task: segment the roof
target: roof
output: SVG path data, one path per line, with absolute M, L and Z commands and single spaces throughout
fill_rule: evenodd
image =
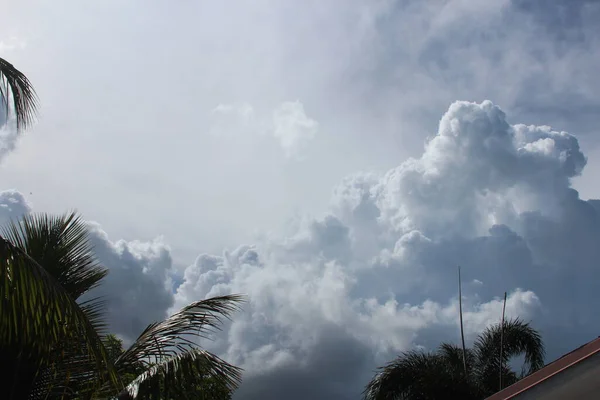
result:
M 512 385 L 502 390 L 487 398 L 486 400 L 509 400 L 556 375 L 590 357 L 600 352 L 600 337 L 587 343 L 571 352 L 566 354 L 532 374 L 531 374 Z

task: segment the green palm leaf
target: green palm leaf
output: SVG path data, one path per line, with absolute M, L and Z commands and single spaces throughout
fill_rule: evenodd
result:
M 517 318 L 504 322 L 503 343 L 503 362 L 507 362 L 511 358 L 523 353 L 525 357 L 524 361 L 527 366 L 527 372 L 528 374 L 536 371 L 544 366 L 545 348 L 540 334 L 527 323 Z M 498 360 L 499 356 L 500 340 L 502 328 L 501 324 L 496 324 L 487 328 L 480 334 L 475 342 L 473 347 L 478 359 L 482 362 L 490 362 L 494 359 Z
M 382 368 L 379 371 L 366 387 L 364 394 L 365 400 L 418 400 L 452 398 L 468 400 L 485 398 L 499 390 L 500 374 L 502 370 L 502 381 L 506 386 L 515 382 L 520 378 L 510 368 L 509 362 L 512 357 L 525 354 L 526 373 L 530 373 L 542 367 L 544 363 L 544 347 L 540 334 L 528 324 L 518 319 L 504 322 L 502 364 L 500 358 L 500 338 L 503 326 L 497 324 L 487 328 L 477 339 L 472 349 L 466 349 L 467 375 L 464 371 L 462 348 L 448 343 L 442 343 L 436 353 L 429 353 L 414 351 L 404 353 L 395 360 Z
M 509 368 L 510 359 L 519 355 L 524 355 L 524 374 L 527 375 L 538 370 L 544 366 L 545 348 L 540 334 L 527 323 L 519 319 L 512 319 L 504 323 L 502 360 L 500 364 L 500 340 L 502 328 L 501 324 L 495 324 L 485 329 L 478 337 L 473 346 L 473 350 L 476 355 L 477 363 L 475 367 L 475 372 L 478 376 L 478 380 L 486 393 L 490 395 L 499 390 L 499 378 L 500 368 L 502 368 L 502 377 L 503 387 L 515 383 L 519 378 L 517 374 Z
M 137 387 L 143 388 L 147 381 L 148 385 L 152 386 L 156 380 L 163 381 L 167 384 L 173 379 L 180 379 L 180 375 L 168 375 L 174 366 L 184 365 L 182 371 L 191 371 L 188 367 L 190 362 L 197 368 L 202 367 L 197 378 L 188 377 L 189 383 L 194 384 L 194 379 L 207 376 L 224 384 L 229 388 L 235 388 L 240 378 L 240 370 L 217 357 L 198 348 L 194 340 L 201 338 L 208 338 L 210 333 L 220 329 L 224 319 L 228 319 L 233 312 L 239 309 L 239 303 L 243 301 L 243 297 L 239 295 L 230 295 L 206 299 L 192 303 L 162 322 L 150 324 L 137 339 L 115 362 L 115 368 L 121 376 L 133 374 L 137 375 L 140 370 L 147 370 L 128 387 L 133 390 Z M 136 393 L 129 391 L 132 395 Z
M 208 390 L 208 383 L 222 387 L 221 393 L 235 390 L 241 381 L 241 369 L 230 364 L 209 352 L 199 349 L 193 349 L 167 358 L 157 364 L 152 366 L 133 380 L 119 396 L 121 400 L 146 399 L 175 399 L 186 398 L 192 394 L 194 399 L 209 399 L 211 394 Z
M 93 362 L 97 370 L 106 370 L 106 356 L 99 336 L 79 306 L 66 290 L 42 267 L 26 253 L 5 239 L 0 237 L 0 353 L 7 364 L 11 366 L 9 374 L 2 374 L 0 380 L 8 380 L 0 385 L 0 391 L 4 391 L 2 398 L 22 398 L 25 393 L 29 395 L 37 375 L 56 362 L 58 348 L 64 343 L 75 341 L 84 342 L 87 348 L 86 357 Z M 113 372 L 108 378 L 116 384 L 116 377 Z
M 381 368 L 365 389 L 363 393 L 365 400 L 396 400 L 411 399 L 432 400 L 446 398 L 466 399 L 465 400 L 477 398 L 471 385 L 464 375 L 462 358 L 460 358 L 459 368 L 442 355 L 437 353 L 429 353 L 418 351 L 410 351 L 402 354 L 395 360 Z
M 193 338 L 207 338 L 210 333 L 220 329 L 222 322 L 238 309 L 238 304 L 243 301 L 243 297 L 238 295 L 227 295 L 194 302 L 179 311 L 164 321 L 151 324 L 147 327 L 129 349 L 125 351 L 117 361 L 116 365 L 119 370 L 131 365 L 135 366 L 141 363 L 149 365 L 159 362 L 166 357 L 170 357 L 183 352 L 193 349 L 197 346 Z
M 17 130 L 27 129 L 34 121 L 37 110 L 37 97 L 34 89 L 31 83 L 25 75 L 4 59 L 0 58 L 0 103 L 5 109 L 6 115 L 9 116 L 11 111 L 11 105 L 15 114 Z
M 89 233 L 85 222 L 75 211 L 63 215 L 55 216 L 44 214 L 25 215 L 20 221 L 14 221 L 2 229 L 2 234 L 16 246 L 22 249 L 31 257 L 44 267 L 47 272 L 54 277 L 71 296 L 76 299 L 99 284 L 102 279 L 107 275 L 108 270 L 100 265 L 96 260 L 93 249 L 88 237 Z
M 28 292 L 32 298 L 24 296 L 22 306 L 14 295 L 6 304 L 12 306 L 13 313 L 20 313 L 24 326 L 19 330 L 28 329 L 27 323 L 35 322 L 33 311 L 43 315 L 48 326 L 41 328 L 33 334 L 27 343 L 23 344 L 26 354 L 17 353 L 10 356 L 22 363 L 18 375 L 27 381 L 20 385 L 41 397 L 48 395 L 61 397 L 76 393 L 80 395 L 91 391 L 105 380 L 117 384 L 111 364 L 106 362 L 103 346 L 99 336 L 105 328 L 104 315 L 104 301 L 98 297 L 77 305 L 76 299 L 98 284 L 108 271 L 96 262 L 88 239 L 87 228 L 84 221 L 73 212 L 62 216 L 28 215 L 18 222 L 13 222 L 3 228 L 3 233 L 13 247 L 33 263 L 32 274 L 37 273 L 37 277 L 30 276 L 21 282 L 30 287 L 22 292 Z M 63 314 L 70 307 L 61 305 L 55 309 L 44 306 L 37 307 L 34 301 L 43 301 L 44 297 L 69 303 L 77 320 L 70 324 Z M 44 296 L 37 292 L 49 287 L 39 286 L 41 277 L 47 280 L 54 291 Z M 10 268 L 11 274 L 29 271 L 22 268 Z M 44 349 L 30 349 L 31 343 L 43 344 Z M 59 332 L 47 331 L 57 320 Z M 19 312 L 19 307 L 29 307 L 30 314 Z M 12 278 L 6 275 L 7 280 Z

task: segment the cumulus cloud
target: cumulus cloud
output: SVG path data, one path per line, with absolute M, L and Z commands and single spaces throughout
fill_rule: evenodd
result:
M 12 220 L 15 220 L 28 213 L 31 212 L 31 205 L 20 191 L 14 190 L 5 190 L 0 193 L 0 225 L 4 225 Z
M 210 132 L 217 135 L 231 135 L 240 132 L 244 134 L 267 134 L 276 139 L 287 158 L 298 158 L 318 132 L 319 123 L 313 119 L 307 116 L 303 105 L 299 100 L 283 102 L 272 111 L 271 119 L 258 114 L 249 103 L 229 104 L 220 104 L 210 112 L 214 117 Z
M 235 396 L 240 399 L 303 399 L 308 398 L 355 399 L 376 368 L 400 352 L 416 346 L 433 349 L 442 341 L 459 341 L 456 266 L 462 266 L 464 319 L 467 339 L 470 343 L 481 330 L 500 319 L 503 293 L 508 292 L 506 316 L 523 318 L 542 331 L 551 359 L 596 336 L 600 328 L 593 302 L 599 273 L 593 262 L 600 257 L 600 200 L 582 201 L 570 183 L 583 170 L 587 161 L 575 136 L 543 126 L 512 124 L 502 110 L 491 102 L 474 103 L 461 101 L 453 103 L 442 117 L 436 134 L 427 142 L 421 155 L 407 160 L 383 174 L 363 173 L 345 177 L 333 191 L 330 209 L 322 216 L 298 218 L 281 236 L 272 235 L 251 245 L 244 245 L 219 255 L 202 254 L 176 279 L 182 283 L 173 289 L 170 248 L 158 238 L 152 242 L 111 242 L 98 225 L 90 224 L 99 257 L 112 271 L 104 293 L 115 298 L 110 314 L 114 331 L 129 338 L 145 324 L 198 299 L 228 293 L 246 293 L 249 302 L 207 347 L 246 370 L 244 383 Z M 252 119 L 255 113 L 248 108 L 240 114 Z M 5 199 L 21 199 L 14 192 Z
M 482 103 L 454 102 L 440 120 L 438 131 L 426 144 L 421 157 L 409 159 L 382 175 L 364 174 L 346 177 L 333 192 L 331 210 L 320 218 L 300 220 L 285 238 L 272 239 L 217 256 L 203 254 L 187 270 L 175 296 L 177 307 L 195 298 L 233 292 L 248 293 L 250 301 L 244 313 L 233 320 L 226 337 L 214 346 L 229 359 L 247 368 L 246 383 L 238 398 L 277 398 L 277 389 L 265 383 L 296 376 L 299 382 L 317 379 L 312 372 L 319 371 L 320 398 L 355 398 L 374 366 L 413 346 L 435 347 L 441 340 L 456 340 L 457 327 L 456 266 L 461 265 L 471 284 L 466 284 L 464 298 L 466 331 L 469 339 L 500 318 L 502 293 L 508 290 L 507 315 L 531 320 L 550 340 L 568 333 L 574 346 L 598 327 L 588 321 L 595 311 L 583 302 L 574 310 L 558 294 L 566 294 L 583 284 L 588 289 L 580 298 L 593 295 L 589 282 L 596 274 L 591 262 L 595 257 L 600 224 L 582 221 L 599 218 L 592 203 L 580 200 L 570 181 L 581 172 L 587 162 L 574 136 L 543 126 L 511 124 L 499 107 L 486 100 Z M 356 365 L 336 365 L 347 379 L 325 368 L 323 357 L 336 357 L 336 342 L 353 347 Z M 302 399 L 312 395 L 309 389 L 299 389 L 286 397 Z M 551 342 L 551 357 L 564 349 Z M 577 335 L 570 332 L 577 323 Z M 360 382 L 351 377 L 364 377 Z
M 167 311 L 174 301 L 173 288 L 171 277 L 172 261 L 170 249 L 160 237 L 152 241 L 130 241 L 120 240 L 113 242 L 97 223 L 90 222 L 90 237 L 96 254 L 100 263 L 109 269 L 109 273 L 103 284 L 91 291 L 85 296 L 89 297 L 102 296 L 107 300 L 107 317 L 110 322 L 110 329 L 128 342 L 133 341 L 146 327 L 150 323 L 162 320 L 167 317 Z

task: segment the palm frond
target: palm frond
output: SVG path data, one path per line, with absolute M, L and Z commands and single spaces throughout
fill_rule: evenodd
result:
M 106 320 L 106 311 L 107 301 L 102 297 L 95 297 L 79 303 L 79 306 L 86 316 L 88 320 L 98 334 L 98 335 L 102 337 L 106 335 L 107 333 L 108 324 Z
M 458 371 L 464 371 L 463 360 L 463 352 L 462 347 L 457 346 L 457 345 L 445 342 L 440 345 L 438 349 L 437 354 L 441 357 L 443 357 L 450 367 Z M 471 349 L 467 348 L 465 353 L 466 357 L 467 371 L 470 372 L 472 367 L 475 363 L 475 356 Z
M 435 353 L 412 351 L 401 354 L 396 360 L 381 368 L 365 389 L 363 393 L 365 400 L 420 400 L 448 398 L 465 400 L 486 398 L 499 390 L 501 372 L 503 385 L 509 385 L 517 381 L 520 377 L 510 369 L 508 360 L 517 355 L 524 354 L 529 373 L 543 367 L 544 347 L 540 334 L 528 324 L 518 319 L 504 322 L 503 360 L 501 364 L 500 357 L 500 344 L 501 324 L 488 327 L 477 339 L 472 349 L 466 349 L 467 374 L 465 374 L 461 347 L 448 343 L 442 343 Z
M 58 216 L 43 214 L 25 215 L 20 221 L 13 221 L 2 229 L 2 234 L 16 246 L 22 249 L 48 271 L 65 289 L 75 300 L 83 294 L 98 285 L 108 272 L 106 268 L 99 265 L 95 257 L 90 241 L 86 223 L 75 211 L 66 214 Z
M 431 399 L 450 398 L 470 399 L 477 397 L 472 393 L 473 389 L 464 375 L 461 360 L 460 368 L 456 369 L 448 363 L 447 359 L 439 354 L 414 351 L 410 351 L 401 354 L 398 358 L 380 369 L 364 390 L 363 395 L 365 400 Z
M 164 359 L 159 363 L 150 367 L 130 383 L 119 395 L 119 400 L 152 399 L 177 399 L 184 398 L 196 391 L 194 398 L 209 399 L 203 391 L 208 389 L 206 383 L 216 384 L 228 391 L 233 391 L 238 387 L 241 381 L 241 369 L 230 364 L 209 352 L 199 349 L 193 349 Z
M 527 374 L 531 373 L 543 367 L 545 354 L 545 348 L 541 336 L 538 331 L 531 327 L 530 324 L 516 318 L 504 322 L 503 355 L 503 362 L 506 362 L 515 356 L 522 354 L 525 356 L 524 362 L 527 366 Z M 483 363 L 492 363 L 495 359 L 499 366 L 499 357 L 500 339 L 502 327 L 501 324 L 495 324 L 485 329 L 477 339 L 474 344 L 473 348 L 477 355 L 477 358 Z
M 75 341 L 86 344 L 85 356 L 94 363 L 97 370 L 107 370 L 109 380 L 117 383 L 113 368 L 107 367 L 105 351 L 99 336 L 85 314 L 69 293 L 61 286 L 59 282 L 24 251 L 0 236 L 0 351 L 4 362 L 12 363 L 13 367 L 10 376 L 3 375 L 1 379 L 8 379 L 2 387 L 9 392 L 0 397 L 10 399 L 14 395 L 16 387 L 22 391 L 29 390 L 36 375 L 56 361 L 57 351 L 63 343 L 71 343 Z
M 11 106 L 15 113 L 16 125 L 18 131 L 28 128 L 34 122 L 37 111 L 38 98 L 31 83 L 25 75 L 4 59 L 0 58 L 0 105 L 4 106 L 7 117 L 11 112 Z
M 510 369 L 510 359 L 521 354 L 525 355 L 522 369 L 527 375 L 541 368 L 544 364 L 545 348 L 540 334 L 528 324 L 517 318 L 504 322 L 502 361 L 500 358 L 500 339 L 502 327 L 500 323 L 488 327 L 479 335 L 473 346 L 473 350 L 476 355 L 477 362 L 475 368 L 479 383 L 486 395 L 491 395 L 500 389 L 499 374 L 502 369 L 502 382 L 504 387 L 516 382 L 520 377 Z
M 160 362 L 164 359 L 195 348 L 194 338 L 207 338 L 210 333 L 220 329 L 224 319 L 228 319 L 233 312 L 239 309 L 239 303 L 243 301 L 243 297 L 239 295 L 227 295 L 194 302 L 179 311 L 164 321 L 151 324 L 144 330 L 130 348 L 126 350 L 116 362 L 116 366 L 119 371 L 127 370 L 129 366 L 136 366 L 140 363 L 147 365 Z
M 107 379 L 108 372 L 111 367 L 109 363 L 103 364 L 100 368 L 93 358 L 89 356 L 91 350 L 84 338 L 71 338 L 60 342 L 53 350 L 49 360 L 40 371 L 35 381 L 34 388 L 34 393 L 39 393 L 41 398 L 78 398 L 82 399 L 92 395 Z
M 50 359 L 35 379 L 34 391 L 50 398 L 59 398 L 75 396 L 82 399 L 92 395 L 103 386 L 114 387 L 114 383 L 109 380 L 108 370 L 113 368 L 114 359 L 111 359 L 108 350 L 104 345 L 107 360 L 105 368 L 99 369 L 94 360 L 89 357 L 90 349 L 84 338 L 75 337 L 60 342 L 53 349 Z M 78 304 L 97 334 L 103 337 L 106 332 L 107 324 L 105 320 L 106 301 L 101 298 L 94 298 Z

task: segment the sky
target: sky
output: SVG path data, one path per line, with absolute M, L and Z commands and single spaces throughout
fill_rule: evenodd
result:
M 458 343 L 456 265 L 462 265 L 466 341 L 500 318 L 503 292 L 508 291 L 507 316 L 529 320 L 545 339 L 549 361 L 598 336 L 600 325 L 596 314 L 600 228 L 599 174 L 600 56 L 600 3 L 581 0 L 462 0 L 404 1 L 382 0 L 183 2 L 143 1 L 49 2 L 26 0 L 1 5 L 0 54 L 29 76 L 40 98 L 40 115 L 34 127 L 18 137 L 12 119 L 0 118 L 0 222 L 31 212 L 61 213 L 76 208 L 90 224 L 90 233 L 99 259 L 111 272 L 97 293 L 110 296 L 108 316 L 112 330 L 129 342 L 146 326 L 194 300 L 227 293 L 246 293 L 248 301 L 214 341 L 200 343 L 245 370 L 243 383 L 234 399 L 357 399 L 376 367 L 415 346 L 432 349 L 443 340 Z

